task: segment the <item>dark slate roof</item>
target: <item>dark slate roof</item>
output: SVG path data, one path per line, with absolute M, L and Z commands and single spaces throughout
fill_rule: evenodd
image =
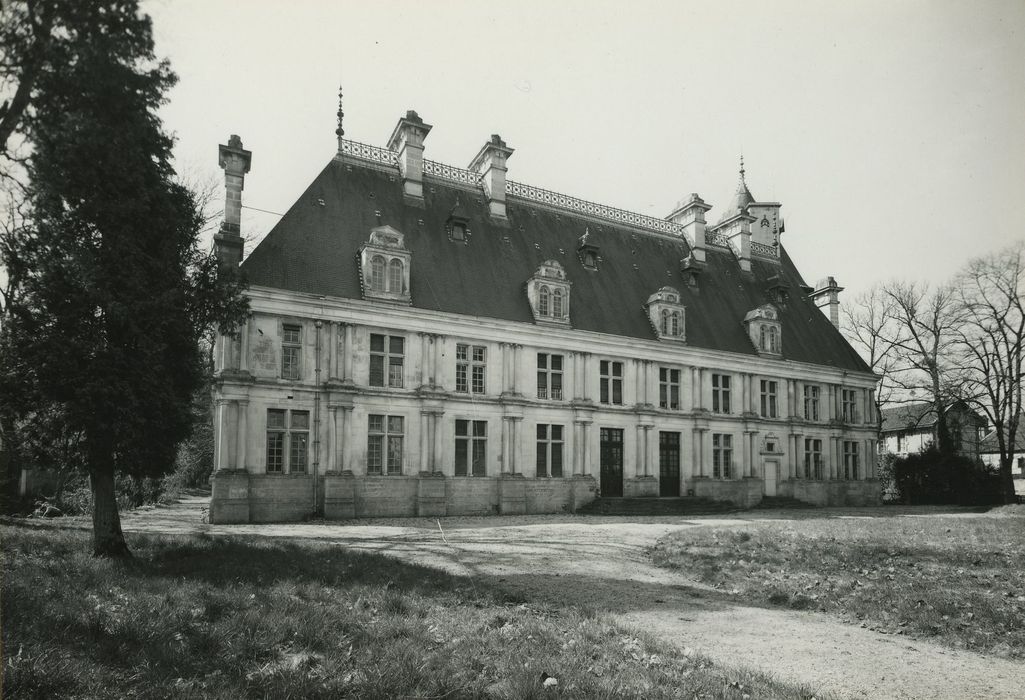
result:
M 882 421 L 882 431 L 886 432 L 921 429 L 931 429 L 936 423 L 936 413 L 931 402 L 914 402 L 880 410 Z M 961 401 L 950 405 L 947 410 L 961 410 L 970 418 L 974 418 L 978 424 L 985 424 L 984 419 L 970 409 Z
M 990 453 L 999 454 L 999 444 L 997 438 L 997 433 L 995 429 L 984 436 L 980 443 L 979 452 L 985 454 Z M 1015 435 L 1015 444 L 1014 453 L 1019 455 L 1025 452 L 1025 421 L 1020 418 L 1018 428 Z
M 554 258 L 562 264 L 571 283 L 571 320 L 573 328 L 644 339 L 656 338 L 643 307 L 649 296 L 666 284 L 679 290 L 686 308 L 687 345 L 697 347 L 756 355 L 742 324 L 745 313 L 771 300 L 764 291 L 777 274 L 790 291 L 790 303 L 780 311 L 786 359 L 864 372 L 870 371 L 861 358 L 800 289 L 804 282 L 784 250 L 781 266 L 754 258 L 751 274 L 743 274 L 730 251 L 710 249 L 697 291 L 687 286 L 680 271 L 680 260 L 690 253 L 684 239 L 656 235 L 565 211 L 560 212 L 510 196 L 507 227 L 491 221 L 483 195 L 426 175 L 424 182 L 426 208 L 405 204 L 397 171 L 392 173 L 347 158 L 330 163 L 241 265 L 251 285 L 344 298 L 362 298 L 356 255 L 374 227 L 388 224 L 405 234 L 405 245 L 412 253 L 411 292 L 413 307 L 472 316 L 533 323 L 524 285 L 543 261 Z M 448 240 L 444 225 L 457 200 L 469 222 L 469 244 Z M 576 257 L 579 238 L 588 229 L 589 243 L 600 247 L 599 271 L 587 271 Z

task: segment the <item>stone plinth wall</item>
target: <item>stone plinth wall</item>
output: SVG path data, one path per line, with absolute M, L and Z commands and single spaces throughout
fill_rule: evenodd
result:
M 722 480 L 706 478 L 694 478 L 686 481 L 686 489 L 693 489 L 695 496 L 718 501 L 729 501 L 741 508 L 750 508 L 759 503 L 763 496 L 763 480 L 759 478 L 747 478 L 735 480 Z
M 447 506 L 449 515 L 493 515 L 498 513 L 499 503 L 497 479 L 491 478 L 467 477 L 445 478 L 447 489 Z
M 313 497 L 314 478 L 305 474 L 274 475 L 249 475 L 249 498 L 250 522 L 298 521 L 312 516 L 314 512 Z
M 879 480 L 851 481 L 788 480 L 780 482 L 777 487 L 779 495 L 787 496 L 816 505 L 827 506 L 860 506 L 879 505 L 882 501 L 882 488 Z
M 624 479 L 624 497 L 657 497 L 659 494 L 659 483 L 657 478 L 653 476 L 641 476 L 639 477 Z

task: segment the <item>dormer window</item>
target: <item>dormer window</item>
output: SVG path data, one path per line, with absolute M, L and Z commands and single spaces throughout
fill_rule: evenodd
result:
M 451 239 L 455 241 L 465 241 L 467 232 L 466 225 L 461 222 L 455 222 L 450 225 L 449 234 Z
M 663 287 L 649 297 L 646 306 L 651 324 L 660 340 L 685 341 L 685 308 L 681 302 L 680 292 L 671 287 Z
M 591 237 L 589 229 L 585 228 L 584 234 L 580 237 L 577 250 L 579 259 L 584 268 L 590 270 L 597 270 L 599 257 L 600 248 L 591 241 Z
M 446 220 L 446 231 L 450 241 L 457 242 L 468 243 L 470 235 L 469 225 L 469 219 L 458 198 L 455 203 Z
M 778 310 L 771 304 L 766 304 L 750 312 L 745 316 L 744 323 L 747 329 L 750 340 L 760 355 L 771 357 L 782 357 L 782 330 Z
M 527 282 L 527 293 L 532 312 L 536 323 L 554 323 L 567 326 L 570 321 L 569 297 L 571 284 L 566 278 L 565 272 L 561 264 L 555 260 L 548 260 L 541 264 L 536 272 Z
M 367 242 L 361 247 L 359 260 L 365 298 L 406 303 L 410 303 L 410 271 L 411 255 L 404 245 L 404 234 L 389 226 L 381 226 L 373 229 Z

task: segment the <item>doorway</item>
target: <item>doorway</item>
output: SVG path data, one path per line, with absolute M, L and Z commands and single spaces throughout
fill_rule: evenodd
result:
M 764 465 L 764 496 L 777 496 L 777 486 L 779 467 L 779 462 L 776 460 L 767 460 Z
M 659 435 L 659 463 L 660 467 L 659 482 L 659 496 L 664 497 L 678 497 L 680 493 L 680 433 L 662 431 Z
M 600 428 L 600 489 L 602 497 L 623 497 L 623 429 Z

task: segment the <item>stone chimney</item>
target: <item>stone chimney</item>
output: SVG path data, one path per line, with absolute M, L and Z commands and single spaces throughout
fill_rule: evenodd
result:
M 819 281 L 809 296 L 828 318 L 835 327 L 839 328 L 839 304 L 838 295 L 844 289 L 838 285 L 834 277 L 830 276 Z
M 477 172 L 483 176 L 483 187 L 488 198 L 489 212 L 492 217 L 501 220 L 506 220 L 506 161 L 513 152 L 501 138 L 498 134 L 492 134 L 491 138 L 481 149 L 468 166 L 469 170 Z
M 242 200 L 245 174 L 249 172 L 251 163 L 251 152 L 243 148 L 239 135 L 231 135 L 227 145 L 219 145 L 219 166 L 225 171 L 225 196 L 224 217 L 219 230 L 214 236 L 215 254 L 223 267 L 237 267 L 241 263 L 243 252 L 243 242 L 240 231 Z
M 691 256 L 696 263 L 705 263 L 705 231 L 706 225 L 705 212 L 713 207 L 703 201 L 697 193 L 692 193 L 689 198 L 678 203 L 677 208 L 667 219 L 684 227 L 684 234 L 691 249 Z
M 423 204 L 423 162 L 424 140 L 433 127 L 424 122 L 415 111 L 409 110 L 404 117 L 400 118 L 388 142 L 387 147 L 398 154 L 398 163 L 401 176 L 404 196 L 418 204 Z

